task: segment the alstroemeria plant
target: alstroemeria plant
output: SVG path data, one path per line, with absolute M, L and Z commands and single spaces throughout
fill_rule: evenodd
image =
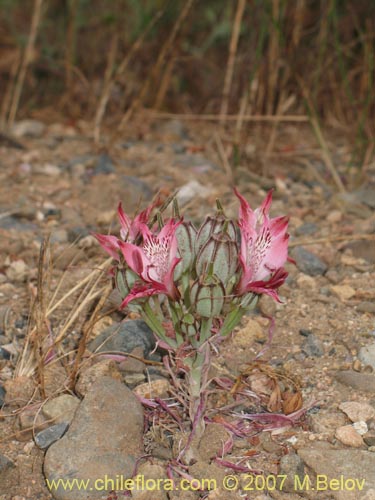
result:
M 283 267 L 288 257 L 287 217 L 270 218 L 269 213 L 272 200 L 272 192 L 268 193 L 260 207 L 253 210 L 243 196 L 235 189 L 240 204 L 238 221 L 227 218 L 220 203 L 215 216 L 208 216 L 198 229 L 181 217 L 175 200 L 174 205 L 174 216 L 164 221 L 160 212 L 153 214 L 157 208 L 157 203 L 152 204 L 132 220 L 119 205 L 118 212 L 121 229 L 119 238 L 112 235 L 95 235 L 100 244 L 115 260 L 114 272 L 115 284 L 122 297 L 122 308 L 128 307 L 138 311 L 153 331 L 160 345 L 168 350 L 174 358 L 173 367 L 185 374 L 189 399 L 188 406 L 193 431 L 202 433 L 208 371 L 215 341 L 232 332 L 246 312 L 255 306 L 258 296 L 265 293 L 278 300 L 277 288 L 283 284 L 288 275 Z

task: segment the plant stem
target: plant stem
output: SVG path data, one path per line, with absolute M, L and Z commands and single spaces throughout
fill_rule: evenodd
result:
M 196 437 L 200 438 L 204 431 L 204 411 L 206 403 L 206 395 L 205 388 L 207 381 L 207 377 L 210 364 L 210 347 L 208 343 L 205 343 L 195 354 L 190 366 L 190 370 L 187 376 L 188 388 L 190 401 L 189 402 L 189 413 L 192 424 L 192 433 Z

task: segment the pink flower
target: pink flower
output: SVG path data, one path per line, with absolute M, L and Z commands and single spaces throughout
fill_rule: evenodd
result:
M 139 223 L 139 230 L 143 238 L 143 242 L 140 246 L 127 242 L 119 242 L 120 248 L 127 265 L 142 279 L 144 283 L 137 283 L 124 300 L 121 307 L 125 307 L 130 301 L 138 298 L 147 297 L 156 294 L 165 294 L 174 299 L 178 299 L 179 293 L 173 279 L 174 269 L 181 259 L 178 253 L 176 234 L 176 230 L 181 221 L 175 221 L 171 219 L 168 221 L 157 235 L 153 234 L 145 224 Z
M 269 212 L 272 200 L 272 191 L 269 192 L 260 207 L 253 211 L 244 197 L 243 198 L 235 188 L 235 194 L 240 199 L 239 223 L 241 238 L 240 263 L 242 267 L 242 273 L 236 291 L 240 296 L 246 292 L 265 293 L 279 300 L 275 290 L 285 281 L 287 274 L 283 267 L 288 257 L 288 244 L 289 236 L 287 232 L 288 221 L 287 217 L 269 218 Z
M 125 241 L 135 242 L 137 238 L 141 235 L 141 228 L 147 224 L 152 211 L 158 203 L 158 200 L 139 213 L 132 221 L 130 218 L 123 210 L 121 202 L 119 203 L 117 212 L 121 227 L 120 232 L 121 239 Z M 119 261 L 121 240 L 115 236 L 109 235 L 104 235 L 93 233 L 94 236 L 105 251 L 113 258 L 117 261 Z
M 135 242 L 137 238 L 141 233 L 141 226 L 147 224 L 151 213 L 153 209 L 154 209 L 158 202 L 156 201 L 141 212 L 140 212 L 132 221 L 127 214 L 123 211 L 121 202 L 119 203 L 118 208 L 118 215 L 120 222 L 121 226 L 120 233 L 122 240 L 127 241 Z

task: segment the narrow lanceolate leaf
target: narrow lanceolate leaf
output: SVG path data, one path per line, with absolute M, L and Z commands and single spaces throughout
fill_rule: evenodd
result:
M 178 346 L 175 340 L 167 337 L 166 332 L 160 321 L 152 310 L 149 303 L 147 301 L 143 306 L 142 310 L 143 312 L 143 318 L 146 323 L 158 338 L 162 340 L 172 348 L 174 349 Z
M 231 333 L 241 320 L 245 313 L 246 313 L 246 309 L 243 308 L 239 306 L 237 306 L 227 315 L 223 324 L 221 328 L 220 333 L 223 337 Z

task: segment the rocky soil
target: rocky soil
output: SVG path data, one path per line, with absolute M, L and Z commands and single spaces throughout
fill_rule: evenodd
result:
M 16 123 L 13 138 L 0 136 L 0 500 L 120 499 L 129 496 L 141 499 L 316 499 L 375 499 L 375 167 L 369 167 L 365 184 L 358 183 L 358 169 L 342 167 L 348 164 L 348 148 L 332 136 L 329 143 L 334 164 L 348 185 L 348 193 L 339 193 L 330 179 L 308 126 L 280 125 L 276 144 L 283 144 L 271 155 L 264 157 L 266 129 L 254 125 L 253 142 L 244 145 L 240 163 L 232 169 L 231 143 L 211 125 L 188 127 L 177 121 L 151 123 L 140 119 L 119 140 L 94 147 L 87 123 L 74 126 L 25 122 Z M 117 311 L 118 297 L 110 291 L 109 263 L 90 232 L 117 231 L 116 208 L 120 199 L 129 214 L 148 203 L 158 191 L 165 199 L 175 191 L 186 215 L 197 223 L 212 211 L 218 196 L 231 217 L 239 209 L 231 188 L 235 184 L 255 208 L 270 188 L 275 188 L 272 215 L 290 215 L 291 254 L 297 264 L 287 263 L 289 278 L 280 291 L 281 305 L 263 296 L 255 313 L 243 320 L 235 335 L 223 342 L 212 368 L 212 376 L 229 384 L 211 383 L 206 430 L 201 442 L 194 444 L 195 459 L 178 464 L 175 460 L 186 437 L 186 423 L 175 421 L 162 405 L 178 412 L 175 389 L 165 369 L 151 331 L 137 316 Z M 47 481 L 77 478 L 92 480 L 85 489 L 47 488 Z M 151 482 L 127 488 L 120 481 L 138 475 Z M 189 491 L 182 491 L 181 478 L 201 480 L 199 491 L 194 482 Z M 139 404 L 142 398 L 155 403 L 155 408 Z M 40 353 L 48 353 L 52 361 L 45 365 Z M 91 487 L 96 479 L 102 479 L 99 490 Z M 168 488 L 171 476 L 176 479 L 175 488 Z M 150 487 L 163 480 L 158 491 Z M 208 488 L 203 480 L 214 480 Z

